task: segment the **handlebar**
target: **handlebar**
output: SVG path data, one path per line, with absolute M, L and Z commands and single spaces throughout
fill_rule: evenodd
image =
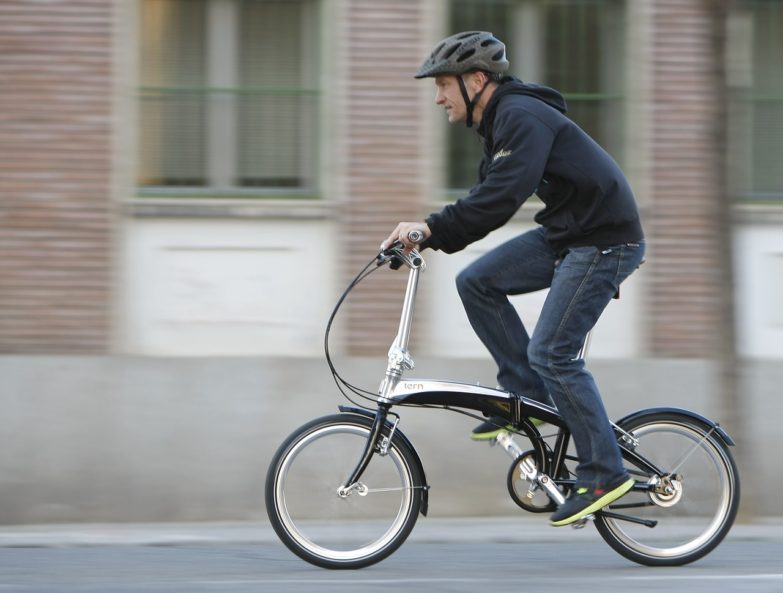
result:
M 408 239 L 413 243 L 417 244 L 421 243 L 424 239 L 424 232 L 417 230 L 413 230 L 408 233 Z
M 376 259 L 377 265 L 380 266 L 390 262 L 390 268 L 396 270 L 403 264 L 412 269 L 425 268 L 425 262 L 417 250 L 413 249 L 407 255 L 404 251 L 406 246 L 400 241 L 395 241 L 391 246 L 380 251 Z M 412 231 L 409 236 L 415 233 L 420 233 L 417 231 Z

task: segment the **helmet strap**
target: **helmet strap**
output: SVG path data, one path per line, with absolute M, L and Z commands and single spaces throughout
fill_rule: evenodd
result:
M 472 99 L 469 98 L 466 85 L 462 76 L 463 75 L 457 75 L 458 82 L 461 93 L 466 106 L 466 126 L 470 129 L 473 125 L 473 111 L 482 94 L 489 84 L 485 83 L 483 87 L 476 93 Z

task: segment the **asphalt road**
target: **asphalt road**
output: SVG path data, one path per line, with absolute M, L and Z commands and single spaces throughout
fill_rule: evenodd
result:
M 783 593 L 783 538 L 731 537 L 705 558 L 689 566 L 673 568 L 652 568 L 635 565 L 617 554 L 597 538 L 590 535 L 537 543 L 488 541 L 473 543 L 455 537 L 448 541 L 410 541 L 389 558 L 374 566 L 356 571 L 330 571 L 307 565 L 276 542 L 232 542 L 176 543 L 60 545 L 36 547 L 0 547 L 0 592 L 41 593 L 257 593 L 261 592 L 290 593 L 384 593 L 402 587 L 410 591 L 473 593 L 480 590 L 495 593 L 556 589 L 587 593 L 613 591 L 648 592 L 666 590 L 701 592 Z

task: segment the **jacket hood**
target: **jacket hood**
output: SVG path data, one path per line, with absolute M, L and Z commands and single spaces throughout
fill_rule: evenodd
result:
M 492 103 L 508 94 L 526 95 L 534 97 L 563 113 L 566 113 L 567 109 L 566 101 L 560 92 L 549 87 L 532 83 L 526 83 L 514 77 L 509 76 L 502 79 L 498 87 L 491 98 Z
M 563 114 L 568 110 L 564 97 L 557 90 L 541 85 L 526 83 L 514 77 L 503 77 L 486 107 L 480 124 L 476 131 L 481 136 L 486 138 L 493 125 L 495 114 L 499 101 L 506 95 L 524 95 L 533 97 L 545 103 Z

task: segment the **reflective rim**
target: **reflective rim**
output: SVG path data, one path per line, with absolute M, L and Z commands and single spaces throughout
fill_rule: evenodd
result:
M 707 437 L 701 445 L 700 450 L 705 451 L 715 467 L 721 483 L 719 504 L 712 520 L 702 534 L 686 543 L 675 547 L 655 547 L 641 542 L 624 531 L 620 526 L 621 521 L 607 518 L 603 521 L 614 535 L 628 547 L 638 553 L 657 558 L 674 558 L 692 553 L 709 543 L 720 530 L 726 522 L 731 501 L 732 482 L 733 478 L 730 465 L 723 450 L 714 443 L 711 437 Z M 642 426 L 630 431 L 634 437 L 641 439 L 647 434 L 663 430 L 666 432 L 679 434 L 697 443 L 705 438 L 706 433 L 691 426 L 673 421 L 662 421 Z M 709 446 L 704 445 L 709 442 Z
M 345 561 L 352 561 L 372 555 L 387 546 L 401 530 L 410 512 L 412 504 L 412 480 L 407 465 L 394 445 L 390 446 L 387 457 L 392 460 L 400 477 L 402 497 L 395 519 L 383 535 L 372 543 L 353 550 L 335 550 L 315 543 L 300 530 L 290 515 L 285 500 L 284 487 L 289 469 L 300 452 L 315 441 L 336 433 L 353 434 L 368 438 L 370 432 L 369 428 L 351 424 L 332 424 L 312 431 L 297 442 L 286 454 L 282 461 L 275 483 L 275 499 L 277 513 L 287 532 L 297 543 L 302 548 L 313 554 L 332 560 Z M 335 496 L 339 485 L 335 483 Z

